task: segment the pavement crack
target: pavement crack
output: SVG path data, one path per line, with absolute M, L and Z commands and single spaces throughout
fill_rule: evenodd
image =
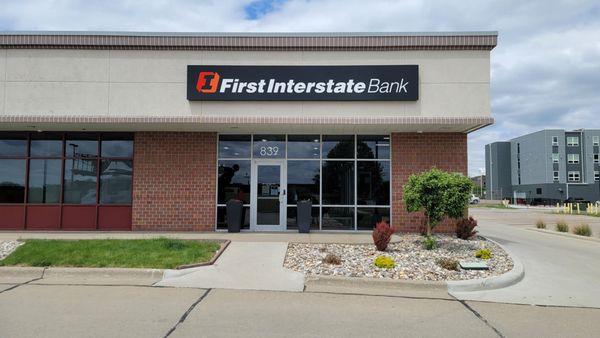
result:
M 188 316 L 202 300 L 204 300 L 208 294 L 212 291 L 212 288 L 209 288 L 206 292 L 195 301 L 185 312 L 180 318 L 176 324 L 165 334 L 164 338 L 166 338 L 170 336 L 177 328 L 180 324 L 184 322 Z
M 46 271 L 47 267 L 43 267 L 45 268 L 42 271 L 42 272 L 41 276 L 27 281 L 25 282 L 19 283 L 15 285 L 4 290 L 0 291 L 0 294 L 5 292 L 13 290 L 21 286 L 26 285 L 32 282 L 43 279 Z
M 471 312 L 480 320 L 487 326 L 493 330 L 499 337 L 504 338 L 506 337 L 495 327 L 490 323 L 477 311 L 468 305 L 465 301 L 457 299 L 458 302 L 460 303 Z

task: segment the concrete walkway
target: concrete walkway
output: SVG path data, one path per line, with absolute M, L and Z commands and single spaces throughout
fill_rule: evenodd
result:
M 285 258 L 288 243 L 282 242 L 232 242 L 219 258 L 214 265 L 183 270 L 166 270 L 164 279 L 155 285 L 160 286 L 233 289 L 301 292 L 304 288 L 304 274 L 283 268 L 283 262 Z

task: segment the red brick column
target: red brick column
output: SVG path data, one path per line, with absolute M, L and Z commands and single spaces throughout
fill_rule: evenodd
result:
M 462 133 L 392 133 L 392 219 L 394 227 L 404 232 L 420 232 L 424 219 L 422 213 L 407 213 L 403 201 L 403 187 L 407 181 L 410 174 L 422 172 L 435 167 L 439 169 L 451 172 L 459 172 L 467 175 L 467 135 Z M 454 223 L 446 219 L 444 222 L 437 225 L 433 231 L 437 232 L 454 232 Z
M 133 230 L 156 231 L 213 231 L 215 224 L 216 176 L 216 150 L 217 134 L 209 132 L 137 132 L 135 136 L 132 220 Z

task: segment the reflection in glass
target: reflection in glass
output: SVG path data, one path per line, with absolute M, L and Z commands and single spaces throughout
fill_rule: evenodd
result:
M 40 133 L 32 135 L 31 146 L 30 152 L 32 157 L 62 157 L 62 146 L 63 144 L 61 135 L 55 134 Z
M 280 177 L 281 167 L 278 165 L 257 165 L 257 187 L 256 223 L 260 225 L 276 225 L 280 224 L 280 189 L 281 181 Z
M 64 203 L 71 204 L 96 204 L 97 160 L 75 159 L 69 159 L 65 160 L 64 177 Z
M 344 158 L 353 159 L 355 154 L 354 135 L 324 135 L 322 144 L 323 152 L 323 158 Z
M 357 161 L 357 197 L 358 199 L 357 204 L 364 205 L 389 205 L 390 199 L 390 165 L 388 161 Z
M 286 150 L 285 135 L 254 135 L 253 152 L 253 156 L 256 158 L 285 158 Z
M 0 134 L 0 157 L 22 157 L 27 156 L 27 141 L 25 135 L 10 134 L 6 134 L 2 133 L 4 134 Z
M 288 158 L 297 158 L 308 159 L 313 158 L 317 159 L 320 158 L 320 135 L 288 135 L 288 148 L 287 150 L 288 154 Z
M 101 161 L 100 176 L 100 202 L 103 204 L 130 204 L 132 196 L 132 178 L 133 166 L 131 160 L 108 160 L 106 159 Z
M 61 173 L 62 160 L 58 159 L 33 159 L 30 161 L 29 172 L 29 183 L 28 197 L 29 203 L 60 203 Z
M 287 162 L 287 179 L 288 189 L 287 198 L 288 204 L 295 204 L 300 200 L 311 200 L 313 204 L 319 204 L 320 177 L 320 165 L 319 161 L 293 161 L 291 160 Z
M 227 229 L 227 218 L 226 207 L 224 206 L 219 206 L 217 209 L 217 229 Z M 245 206 L 242 211 L 243 213 L 242 217 L 243 221 L 243 223 L 241 229 L 249 229 L 250 227 L 250 208 L 249 206 Z
M 297 224 L 297 207 L 287 207 L 287 230 L 294 229 L 298 229 Z M 311 214 L 312 218 L 310 228 L 314 230 L 319 230 L 319 208 L 314 206 L 311 210 Z
M 112 157 L 129 158 L 133 156 L 133 140 L 132 135 L 126 134 L 117 134 L 113 135 L 103 135 L 101 146 L 101 157 Z
M 251 135 L 219 135 L 219 158 L 251 158 Z
M 91 158 L 98 156 L 98 145 L 97 136 L 93 134 L 86 134 L 82 135 L 68 135 L 66 140 L 65 151 L 65 157 Z
M 346 207 L 322 207 L 322 230 L 354 230 L 354 208 Z
M 249 160 L 220 160 L 218 163 L 218 204 L 225 204 L 231 199 L 237 199 L 243 201 L 244 204 L 250 204 L 250 184 L 251 166 Z
M 354 205 L 354 161 L 323 161 L 322 182 L 323 196 L 322 195 L 323 200 L 322 204 L 331 205 Z
M 357 135 L 357 157 L 360 159 L 390 159 L 390 140 L 388 136 Z
M 358 226 L 358 230 L 372 230 L 377 223 L 383 221 L 390 223 L 390 208 L 366 208 L 358 207 L 357 210 Z
M 0 203 L 24 203 L 25 190 L 26 160 L 6 159 L 0 159 Z

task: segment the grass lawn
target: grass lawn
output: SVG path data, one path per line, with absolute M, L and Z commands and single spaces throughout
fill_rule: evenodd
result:
M 209 261 L 220 247 L 220 243 L 214 242 L 159 238 L 157 239 L 122 240 L 111 239 L 95 240 L 28 240 L 7 257 L 0 261 L 0 266 L 51 266 L 74 267 L 112 267 L 135 268 L 157 268 L 164 269 L 175 268 L 180 265 L 198 263 Z

